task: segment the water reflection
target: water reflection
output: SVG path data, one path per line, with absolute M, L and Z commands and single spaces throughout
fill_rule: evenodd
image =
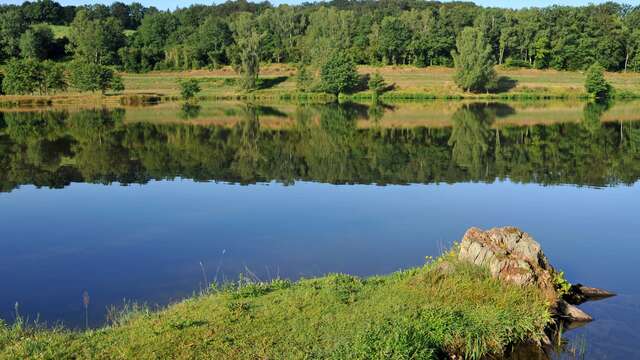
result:
M 581 122 L 525 125 L 500 124 L 497 120 L 515 114 L 516 110 L 507 104 L 475 103 L 462 105 L 451 115 L 447 126 L 384 127 L 382 120 L 386 114 L 393 113 L 397 107 L 378 103 L 373 106 L 354 104 L 298 107 L 291 115 L 272 107 L 244 104 L 225 111 L 242 119 L 228 126 L 202 125 L 185 122 L 161 123 L 124 121 L 127 111 L 101 109 L 76 111 L 4 112 L 0 124 L 0 189 L 6 192 L 24 184 L 59 188 L 74 182 L 105 183 L 145 183 L 153 179 L 189 178 L 201 181 L 214 180 L 247 184 L 274 180 L 288 184 L 300 180 L 332 183 L 389 184 L 488 181 L 507 178 L 517 182 L 548 184 L 566 183 L 580 185 L 600 186 L 635 183 L 640 173 L 640 122 L 601 122 L 609 105 L 590 103 L 584 105 Z M 263 127 L 261 117 L 293 118 L 295 125 L 281 128 Z M 180 117 L 186 119 L 197 118 L 201 106 L 189 106 L 180 110 Z M 371 125 L 362 128 L 357 122 L 366 117 Z

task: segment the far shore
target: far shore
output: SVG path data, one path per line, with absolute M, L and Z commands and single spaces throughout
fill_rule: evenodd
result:
M 240 77 L 229 67 L 210 70 L 176 71 L 156 71 L 140 74 L 122 73 L 126 90 L 122 93 L 80 93 L 72 91 L 50 95 L 0 96 L 0 107 L 14 107 L 38 105 L 91 104 L 98 106 L 143 104 L 148 102 L 179 101 L 179 81 L 190 78 L 199 80 L 202 91 L 199 95 L 200 100 L 231 100 L 298 101 L 322 103 L 337 101 L 335 96 L 319 92 L 300 92 L 296 87 L 296 69 L 294 65 L 282 64 L 262 65 L 259 89 L 251 92 L 240 90 L 235 81 Z M 492 92 L 472 93 L 461 91 L 453 82 L 454 69 L 443 67 L 386 66 L 382 67 L 359 66 L 358 71 L 363 77 L 379 72 L 390 86 L 389 90 L 380 96 L 380 100 L 391 101 L 457 100 L 469 99 L 484 100 L 521 100 L 525 101 L 557 99 L 571 99 L 576 100 L 589 98 L 584 89 L 584 74 L 580 72 L 545 70 L 497 68 L 501 89 Z M 617 99 L 640 99 L 640 73 L 607 73 L 606 77 L 615 90 L 613 97 Z M 373 96 L 369 89 L 347 94 L 340 94 L 338 101 L 358 100 L 371 100 Z

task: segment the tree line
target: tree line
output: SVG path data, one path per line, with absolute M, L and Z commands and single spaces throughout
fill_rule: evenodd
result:
M 230 1 L 217 5 L 195 5 L 170 11 L 164 11 L 134 3 L 127 5 L 118 1 L 110 5 L 63 6 L 51 0 L 40 0 L 19 6 L 5 5 L 0 8 L 0 59 L 4 60 L 29 54 L 29 39 L 48 38 L 43 23 L 69 25 L 68 44 L 63 48 L 67 57 L 78 53 L 106 65 L 117 65 L 128 71 L 147 71 L 155 69 L 188 69 L 226 65 L 245 66 L 253 55 L 257 61 L 280 63 L 316 63 L 328 58 L 328 54 L 336 50 L 345 51 L 357 64 L 413 64 L 418 66 L 441 65 L 452 66 L 457 37 L 467 26 L 479 29 L 491 47 L 491 54 L 498 64 L 565 70 L 583 70 L 596 61 L 610 71 L 640 70 L 640 7 L 610 3 L 580 7 L 558 6 L 517 10 L 481 7 L 468 2 L 444 3 L 418 0 L 352 1 L 337 0 L 331 2 L 273 6 L 267 2 Z M 39 46 L 40 57 L 54 57 L 55 44 Z M 126 29 L 136 31 L 126 37 Z
M 278 109 L 250 105 L 237 109 L 244 119 L 232 127 L 204 126 L 189 124 L 127 123 L 123 121 L 125 110 L 86 110 L 70 113 L 64 111 L 3 113 L 0 117 L 0 191 L 9 191 L 22 184 L 63 187 L 72 182 L 110 183 L 116 181 L 124 184 L 143 183 L 155 179 L 188 178 L 200 181 L 216 180 L 243 183 L 278 181 L 286 184 L 301 180 L 335 183 L 385 184 L 460 182 L 477 181 L 490 182 L 500 179 L 530 183 L 604 186 L 621 183 L 633 185 L 640 177 L 640 122 L 600 122 L 606 104 L 586 103 L 582 122 L 547 125 L 491 127 L 495 119 L 514 110 L 505 104 L 464 104 L 456 111 L 449 128 L 358 128 L 355 121 L 366 117 L 374 121 L 381 109 L 354 104 L 318 106 L 302 106 L 295 111 L 296 126 L 289 129 L 266 129 L 260 127 L 260 114 L 278 115 Z
M 72 59 L 112 67 L 129 72 L 142 72 L 161 69 L 200 69 L 230 65 L 243 75 L 243 88 L 254 88 L 262 63 L 289 63 L 298 65 L 300 78 L 306 76 L 309 81 L 320 74 L 320 68 L 337 55 L 355 64 L 388 65 L 411 64 L 417 66 L 453 66 L 468 60 L 460 54 L 460 42 L 483 44 L 481 51 L 494 64 L 515 67 L 567 70 L 583 70 L 597 62 L 608 71 L 640 71 L 640 7 L 613 3 L 578 7 L 554 6 L 544 8 L 506 9 L 481 7 L 469 2 L 446 2 L 411 0 L 355 1 L 335 0 L 329 2 L 274 6 L 267 2 L 251 3 L 244 0 L 230 1 L 216 5 L 198 5 L 166 11 L 133 3 L 129 5 L 119 2 L 110 5 L 63 6 L 51 0 L 40 0 L 17 6 L 0 6 L 0 62 L 21 58 L 44 60 Z M 68 25 L 68 34 L 55 38 L 49 24 Z M 466 91 L 475 85 L 468 82 Z M 492 75 L 485 70 L 484 77 Z

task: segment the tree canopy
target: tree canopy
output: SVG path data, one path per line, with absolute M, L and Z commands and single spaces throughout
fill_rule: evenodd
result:
M 609 2 L 602 4 L 577 7 L 559 6 L 520 9 L 484 8 L 469 2 L 446 2 L 415 0 L 306 2 L 299 5 L 272 5 L 268 2 L 252 3 L 244 0 L 230 1 L 214 5 L 196 5 L 165 11 L 135 3 L 114 2 L 110 5 L 95 4 L 79 6 L 63 6 L 53 0 L 41 0 L 20 5 L 0 5 L 0 63 L 21 56 L 21 41 L 26 49 L 34 40 L 34 26 L 44 23 L 70 26 L 68 56 L 106 65 L 116 65 L 127 71 L 147 71 L 157 69 L 189 69 L 233 65 L 245 76 L 245 84 L 250 85 L 260 62 L 299 63 L 319 69 L 335 50 L 346 54 L 357 64 L 411 64 L 419 66 L 454 66 L 453 51 L 457 49 L 457 40 L 469 26 L 481 33 L 491 56 L 498 64 L 564 70 L 585 70 L 597 61 L 608 71 L 640 71 L 640 7 Z

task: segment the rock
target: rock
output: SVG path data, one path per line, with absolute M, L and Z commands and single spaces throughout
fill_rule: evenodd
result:
M 557 311 L 558 315 L 571 323 L 584 323 L 592 321 L 593 319 L 592 317 L 577 307 L 563 300 L 559 300 L 557 304 Z
M 571 286 L 569 293 L 563 297 L 565 300 L 571 304 L 577 305 L 589 301 L 595 301 L 600 300 L 611 297 L 616 296 L 616 294 L 602 289 L 590 287 L 585 286 L 581 284 L 576 284 Z
M 460 245 L 459 260 L 466 261 L 488 268 L 493 276 L 507 282 L 519 285 L 534 285 L 540 288 L 550 301 L 555 301 L 557 296 L 553 281 L 554 270 L 550 265 L 539 244 L 528 234 L 514 227 L 503 227 L 483 231 L 477 228 L 470 228 L 465 234 Z

